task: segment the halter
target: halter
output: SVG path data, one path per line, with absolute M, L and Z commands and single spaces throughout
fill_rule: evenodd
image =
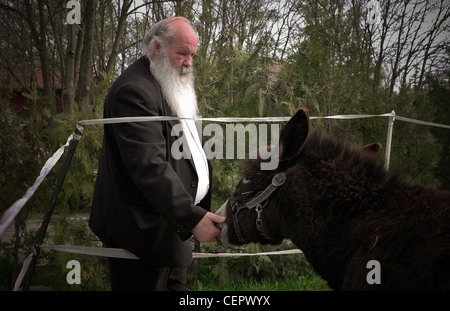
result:
M 250 209 L 255 209 L 256 213 L 257 213 L 256 226 L 259 234 L 263 236 L 262 227 L 261 213 L 264 207 L 267 205 L 270 195 L 282 185 L 286 182 L 286 172 L 279 172 L 273 176 L 271 184 L 268 186 L 261 192 L 244 204 L 240 205 L 236 202 L 231 201 L 232 208 L 233 222 L 235 229 L 236 235 L 240 243 L 246 243 L 242 236 L 239 226 L 237 216 L 240 211 L 245 208 Z

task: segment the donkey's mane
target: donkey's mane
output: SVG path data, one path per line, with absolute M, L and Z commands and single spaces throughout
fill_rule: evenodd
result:
M 401 181 L 400 175 L 391 171 L 386 171 L 383 162 L 376 153 L 369 151 L 365 151 L 360 148 L 354 146 L 341 137 L 327 133 L 323 133 L 318 130 L 312 130 L 309 134 L 302 151 L 302 154 L 312 158 L 316 161 L 320 161 L 328 165 L 338 167 L 342 170 L 350 171 L 360 176 L 370 176 L 371 179 L 379 183 L 388 184 L 392 186 L 398 185 Z M 244 164 L 244 168 L 247 172 L 258 171 L 263 160 L 258 157 L 257 159 L 249 160 Z M 284 166 L 288 167 L 295 166 L 296 163 L 280 163 L 279 169 L 283 169 Z M 297 161 L 301 161 L 299 157 Z
M 373 152 L 354 146 L 342 138 L 328 133 L 324 134 L 317 130 L 313 130 L 309 135 L 304 146 L 304 152 L 319 161 L 327 162 L 331 165 L 339 166 L 340 169 L 350 171 L 361 176 L 370 176 L 383 183 L 400 183 L 400 175 L 385 170 L 384 162 L 380 160 L 379 155 Z
M 372 153 L 368 152 L 364 152 L 359 148 L 353 146 L 341 137 L 334 135 L 328 133 L 324 134 L 317 130 L 313 130 L 309 135 L 306 141 L 305 146 L 305 150 L 320 160 L 329 162 L 330 161 L 341 163 L 348 163 L 349 166 L 353 166 L 363 158 L 367 161 L 363 162 L 370 162 L 374 165 L 382 165 Z

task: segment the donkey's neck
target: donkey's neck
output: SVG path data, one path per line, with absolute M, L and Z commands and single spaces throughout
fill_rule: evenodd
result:
M 284 235 L 303 251 L 306 257 L 320 275 L 325 278 L 334 289 L 340 289 L 349 259 L 361 244 L 361 237 L 352 233 L 359 218 L 364 216 L 368 210 L 377 210 L 384 204 L 381 194 L 390 187 L 378 181 L 379 177 L 372 178 L 369 174 L 363 176 L 356 172 L 337 169 L 332 162 L 310 163 L 304 163 L 290 172 L 290 180 L 295 180 L 297 191 L 283 195 L 291 200 L 282 205 L 291 206 L 290 210 L 284 213 Z M 289 187 L 294 188 L 294 183 Z M 295 206 L 296 210 L 291 209 Z
M 289 238 L 304 254 L 309 263 L 313 266 L 315 271 L 325 279 L 333 289 L 337 290 L 341 288 L 343 279 L 345 274 L 348 260 L 354 252 L 355 248 L 348 238 L 350 230 L 343 228 L 336 228 L 339 226 L 327 225 L 312 220 L 309 225 L 301 221 L 296 221 L 296 218 L 290 217 L 292 223 L 296 223 L 296 229 L 292 230 L 287 229 L 285 233 L 286 238 Z M 292 225 L 286 225 L 285 227 L 292 228 Z

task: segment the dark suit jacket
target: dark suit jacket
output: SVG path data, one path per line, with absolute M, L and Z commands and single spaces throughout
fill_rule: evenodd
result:
M 192 259 L 192 250 L 189 240 L 192 230 L 210 208 L 211 196 L 211 186 L 206 197 L 195 207 L 193 203 L 197 189 L 198 178 L 192 160 L 181 159 L 176 161 L 171 155 L 171 146 L 179 137 L 171 135 L 171 129 L 179 121 L 152 121 L 114 124 L 104 126 L 103 146 L 97 176 L 89 224 L 93 232 L 109 247 L 125 248 L 143 260 L 152 264 L 162 266 L 188 266 Z M 149 69 L 149 60 L 145 57 L 141 57 L 122 73 L 111 87 L 105 101 L 104 118 L 143 116 L 171 116 L 170 108 L 163 97 L 159 86 Z M 212 169 L 210 165 L 210 182 Z

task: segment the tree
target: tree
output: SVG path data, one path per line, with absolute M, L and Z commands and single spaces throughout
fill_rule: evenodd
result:
M 448 30 L 448 20 L 450 16 L 450 7 L 445 0 L 436 1 L 418 0 L 414 1 L 392 0 L 379 1 L 379 8 L 380 22 L 368 24 L 367 19 L 363 19 L 364 29 L 366 40 L 376 60 L 375 83 L 382 83 L 382 76 L 385 75 L 388 80 L 385 81 L 391 97 L 397 89 L 411 84 L 416 85 L 418 89 L 422 88 L 426 73 L 442 69 L 442 64 L 446 64 L 447 55 L 445 53 L 445 48 L 448 44 L 449 37 L 444 35 Z
M 78 84 L 76 95 L 76 100 L 80 106 L 82 101 L 89 93 L 91 87 L 92 79 L 93 58 L 94 42 L 94 34 L 96 5 L 97 1 L 95 0 L 91 0 L 86 2 L 84 13 L 83 22 L 83 49 L 81 55 L 81 59 L 79 75 Z
M 435 113 L 434 122 L 444 124 L 449 124 L 450 116 L 450 106 L 448 103 L 448 98 L 450 98 L 450 71 L 448 68 L 444 71 L 427 75 L 424 81 L 423 88 L 431 106 L 435 107 Z M 438 143 L 440 143 L 442 147 L 439 159 L 434 171 L 437 186 L 444 189 L 450 190 L 450 136 L 447 129 L 434 128 L 430 129 Z

